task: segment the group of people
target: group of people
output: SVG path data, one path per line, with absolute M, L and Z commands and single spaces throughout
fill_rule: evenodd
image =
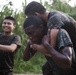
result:
M 72 34 L 73 35 L 76 33 L 74 27 L 75 29 L 76 22 L 72 17 L 60 11 L 56 11 L 58 10 L 47 12 L 47 11 L 44 6 L 39 3 L 35 1 L 31 1 L 26 7 L 25 10 L 25 14 L 27 17 L 24 22 L 23 27 L 25 33 L 28 37 L 27 41 L 27 45 L 25 47 L 23 54 L 23 60 L 26 61 L 30 60 L 34 55 L 36 53 L 39 51 L 40 52 L 44 55 L 47 60 L 45 64 L 42 67 L 42 71 L 43 75 L 75 75 L 76 73 L 76 58 L 75 53 L 76 55 L 75 47 L 76 43 L 75 39 L 73 42 L 74 37 L 70 35 Z M 17 35 L 13 33 L 13 31 L 15 28 L 16 27 L 15 20 L 13 17 L 7 16 L 3 21 L 2 28 L 4 32 L 5 33 L 0 33 L 0 75 L 13 75 L 13 69 L 14 59 L 14 55 L 21 46 L 21 41 L 20 36 Z
M 66 14 L 60 11 L 56 11 L 58 10 L 47 12 L 47 11 L 44 6 L 39 3 L 35 1 L 30 2 L 26 7 L 25 10 L 25 15 L 27 15 L 27 17 L 24 22 L 23 29 L 24 27 L 25 34 L 27 34 L 28 38 L 27 42 L 27 46 L 25 48 L 24 52 L 24 56 L 23 56 L 25 61 L 27 61 L 32 58 L 37 51 L 41 52 L 45 57 L 47 60 L 45 64 L 43 65 L 42 69 L 43 75 L 74 75 L 76 74 L 76 70 L 75 53 L 76 38 L 75 37 L 75 41 L 73 35 L 76 36 L 75 33 L 76 35 L 76 30 L 74 29 L 76 24 L 76 22 L 73 18 Z

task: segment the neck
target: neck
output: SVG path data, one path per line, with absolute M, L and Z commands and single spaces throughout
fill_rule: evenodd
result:
M 48 20 L 48 16 L 49 12 L 45 12 L 42 17 L 46 23 Z
M 4 35 L 6 36 L 10 36 L 14 33 L 11 33 L 5 32 Z

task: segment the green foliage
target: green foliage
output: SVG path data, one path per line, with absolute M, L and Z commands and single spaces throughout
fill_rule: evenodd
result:
M 2 28 L 2 22 L 5 16 L 8 16 L 13 14 L 13 10 L 9 8 L 6 6 L 5 5 L 2 9 L 2 11 L 0 13 L 0 30 L 1 28 L 0 32 L 2 32 L 1 26 Z
M 15 60 L 14 72 L 17 73 L 41 73 L 42 72 L 41 69 L 42 65 L 45 61 L 45 60 L 44 56 L 39 53 L 37 53 L 33 58 L 26 62 L 21 59 L 20 58 Z M 19 54 L 18 53 L 18 55 L 19 55 Z M 43 60 L 42 61 L 42 59 L 43 59 Z M 18 61 L 19 61 L 19 62 L 18 63 Z
M 44 4 L 44 5 L 48 11 L 57 10 L 58 10 L 70 15 L 71 16 L 76 20 L 76 5 L 75 7 L 71 7 L 70 5 L 65 2 L 61 2 L 61 0 L 53 0 L 53 2 L 51 2 L 51 0 L 50 1 L 48 4 L 47 0 Z
M 26 0 L 25 1 L 25 6 L 23 3 L 23 11 L 22 12 L 20 11 L 15 10 L 17 11 L 15 11 L 11 8 L 7 7 L 9 6 L 7 5 L 6 4 L 0 12 L 0 32 L 2 32 L 1 26 L 2 24 L 2 20 L 3 22 L 4 17 L 9 15 L 14 17 L 16 20 L 16 29 L 14 30 L 14 34 L 15 33 L 21 36 L 22 44 L 22 46 L 17 53 L 16 52 L 14 63 L 15 61 L 14 68 L 14 72 L 17 73 L 41 73 L 41 71 L 42 73 L 41 68 L 43 64 L 46 60 L 42 54 L 41 53 L 37 53 L 32 59 L 26 62 L 27 61 L 23 61 L 23 52 L 26 45 L 27 40 L 27 36 L 25 34 L 23 30 L 23 24 L 26 17 L 24 14 L 24 9 L 26 4 Z M 63 3 L 59 0 L 53 0 L 55 1 L 51 4 L 50 4 L 47 2 L 44 3 L 44 7 L 45 6 L 47 10 L 51 11 L 52 10 L 57 10 L 62 11 L 68 14 L 74 18 L 76 19 L 76 7 L 70 7 L 67 3 Z M 40 0 L 41 5 L 42 4 L 42 0 Z
M 66 3 L 62 2 L 59 0 L 53 0 L 52 4 L 51 1 L 51 0 L 50 1 L 51 4 L 50 5 L 47 1 L 43 4 L 45 5 L 47 10 L 57 10 L 65 12 L 69 13 L 67 12 L 70 12 L 72 9 L 72 7 Z

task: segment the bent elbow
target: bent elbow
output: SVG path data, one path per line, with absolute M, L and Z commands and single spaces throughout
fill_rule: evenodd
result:
M 25 61 L 29 61 L 30 58 L 26 57 L 23 56 L 23 60 Z
M 23 61 L 28 61 L 30 59 L 27 59 L 23 58 Z
M 63 70 L 67 70 L 71 68 L 71 66 L 67 64 L 68 65 L 64 65 L 60 66 Z
M 10 52 L 14 52 L 16 50 L 12 48 L 11 50 L 10 48 Z
M 71 67 L 72 63 L 72 59 L 69 58 L 68 62 L 66 64 L 66 69 L 72 68 Z
M 73 63 L 70 62 L 68 62 L 61 67 L 65 70 L 66 70 L 71 68 L 71 64 Z
M 64 69 L 68 69 L 72 67 L 70 66 L 72 65 L 68 64 L 64 67 Z

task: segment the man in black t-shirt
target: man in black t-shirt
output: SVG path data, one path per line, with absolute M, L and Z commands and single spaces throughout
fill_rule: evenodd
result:
M 58 29 L 62 28 L 66 30 L 69 34 L 72 40 L 74 49 L 75 50 L 76 50 L 76 25 L 76 21 L 70 16 L 60 11 L 55 10 L 50 12 L 47 12 L 44 6 L 39 3 L 35 1 L 33 1 L 29 3 L 25 8 L 25 15 L 27 16 L 31 15 L 35 15 L 39 16 L 43 21 L 45 26 L 46 24 L 48 28 L 52 29 L 56 28 L 55 29 L 59 28 Z M 76 53 L 76 51 L 75 51 L 75 55 Z
M 13 33 L 13 29 L 14 30 L 16 26 L 15 19 L 13 17 L 9 16 L 8 16 L 6 17 L 5 17 L 2 24 L 2 28 L 4 32 L 2 33 L 0 33 L 0 75 L 13 75 L 13 71 L 14 61 L 14 56 L 17 51 L 21 46 L 21 41 L 20 36 Z
M 37 51 L 38 51 L 45 55 L 45 56 L 47 60 L 46 64 L 45 65 L 44 67 L 43 65 L 43 75 L 76 75 L 74 74 L 75 72 L 75 68 L 73 67 L 74 65 L 74 61 L 73 63 L 74 57 L 74 51 L 71 40 L 67 32 L 65 31 L 67 30 L 61 29 L 56 29 L 56 32 L 54 32 L 54 30 L 49 30 L 47 34 L 47 27 L 45 26 L 44 25 L 42 21 L 38 16 L 32 15 L 33 16 L 28 16 L 28 18 L 26 18 L 26 19 L 23 26 L 25 33 L 26 34 L 27 34 L 29 42 L 28 40 L 27 45 L 25 48 L 23 55 L 25 61 L 27 61 L 31 59 Z M 53 45 L 53 40 L 51 40 L 55 37 L 53 36 L 57 33 L 55 48 Z M 51 33 L 49 32 L 51 31 Z
M 70 16 L 62 12 L 55 10 L 56 11 L 47 12 L 45 8 L 43 7 L 45 6 L 43 6 L 39 3 L 35 1 L 33 1 L 29 3 L 25 8 L 25 15 L 29 16 L 30 15 L 36 15 L 40 17 L 43 21 L 45 25 L 48 25 L 46 26 L 52 30 L 54 30 L 55 33 L 57 30 L 57 29 L 61 29 L 62 28 L 66 30 L 68 32 L 73 43 L 73 47 L 76 55 L 76 21 Z M 53 45 L 55 48 L 56 44 L 56 38 L 57 37 L 53 38 Z M 49 71 L 45 68 L 47 68 L 47 67 L 46 63 L 43 67 L 43 71 L 44 70 L 44 68 L 48 71 L 44 71 L 45 72 Z M 74 63 L 76 60 L 75 58 Z M 47 72 L 46 74 L 48 75 Z M 43 74 L 45 75 L 45 73 Z M 75 65 L 74 66 L 75 68 Z

